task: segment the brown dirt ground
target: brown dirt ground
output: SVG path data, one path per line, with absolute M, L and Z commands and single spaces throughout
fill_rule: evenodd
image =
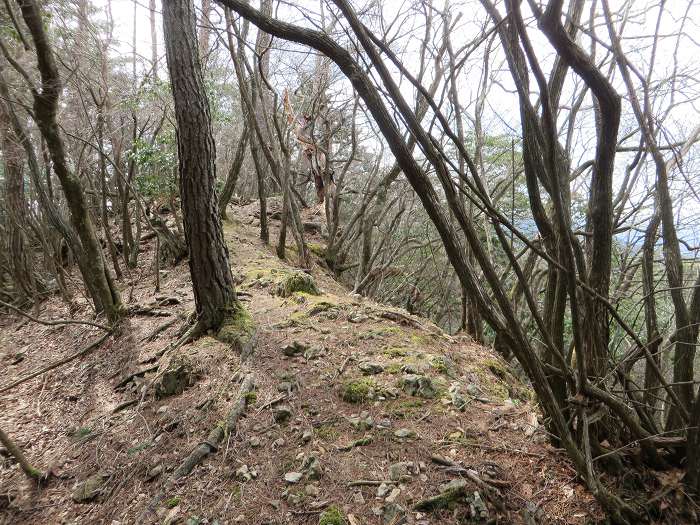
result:
M 352 524 L 380 524 L 383 500 L 376 497 L 377 486 L 348 487 L 350 480 L 387 480 L 389 464 L 411 460 L 423 468 L 403 485 L 396 502 L 408 509 L 409 524 L 455 523 L 469 516 L 469 505 L 429 514 L 410 511 L 412 503 L 438 493 L 440 485 L 460 475 L 430 461 L 432 453 L 443 456 L 498 482 L 507 510 L 489 509 L 494 523 L 521 523 L 521 510 L 527 508 L 542 523 L 581 523 L 595 521 L 601 514 L 591 495 L 579 484 L 565 454 L 549 445 L 526 388 L 519 385 L 491 350 L 471 343 L 466 337 L 446 335 L 431 322 L 350 294 L 318 264 L 311 271 L 323 295 L 296 294 L 286 299 L 271 294 L 275 281 L 293 269 L 258 241 L 254 205 L 234 208 L 225 226 L 233 268 L 258 331 L 258 343 L 248 367 L 256 378 L 256 400 L 224 446 L 168 491 L 157 510 L 159 523 L 317 524 L 323 507 L 334 504 L 353 517 Z M 151 331 L 178 314 L 185 316 L 194 309 L 186 262 L 162 272 L 161 294 L 153 294 L 153 246 L 144 244 L 140 267 L 124 278 L 122 294 L 129 306 L 153 304 L 156 295 L 178 297 L 180 304 L 156 308 L 165 316 L 131 315 L 121 332 L 88 355 L 0 395 L 0 423 L 36 465 L 57 475 L 42 489 L 28 482 L 7 455 L 0 455 L 0 524 L 45 523 L 117 524 L 136 523 L 148 502 L 162 489 L 169 474 L 227 413 L 237 394 L 242 369 L 239 355 L 211 336 L 203 337 L 177 351 L 195 361 L 200 378 L 182 394 L 158 400 L 150 393 L 142 404 L 112 412 L 119 404 L 138 398 L 141 385 L 155 376 L 151 373 L 120 390 L 114 388 L 125 375 L 153 365 L 143 363 L 174 339 L 182 323 L 178 321 L 151 342 L 144 340 Z M 72 352 L 99 336 L 99 330 L 82 326 L 44 327 L 14 316 L 0 316 L 0 387 Z M 343 401 L 338 394 L 345 382 L 363 377 L 357 365 L 366 359 L 385 365 L 385 372 L 372 377 L 378 398 L 357 405 Z M 441 394 L 433 400 L 410 396 L 396 387 L 406 364 L 432 377 Z M 91 503 L 75 504 L 70 497 L 75 485 L 99 471 L 109 476 L 101 494 Z M 318 482 L 285 483 L 284 473 L 298 470 L 307 456 L 316 455 L 324 472 Z M 475 394 L 463 412 L 452 407 L 446 390 L 454 382 Z M 71 314 L 56 296 L 42 304 L 41 318 L 68 318 Z M 363 411 L 391 426 L 359 431 L 348 420 Z M 281 348 L 296 340 L 316 350 L 316 358 L 284 357 Z M 274 423 L 272 402 L 281 400 L 292 408 L 292 419 L 284 426 Z M 244 464 L 258 473 L 256 479 L 241 481 L 234 472 Z M 82 297 L 73 318 L 90 319 L 89 303 Z M 343 452 L 337 449 L 367 435 L 372 443 Z M 416 437 L 403 442 L 393 435 L 398 428 L 414 429 Z M 286 397 L 277 388 L 283 380 L 299 386 Z M 150 481 L 148 473 L 158 465 L 164 472 Z M 300 436 L 311 430 L 313 438 L 305 444 Z M 386 318 L 386 312 L 399 312 L 394 321 Z M 272 221 L 273 238 L 278 223 Z

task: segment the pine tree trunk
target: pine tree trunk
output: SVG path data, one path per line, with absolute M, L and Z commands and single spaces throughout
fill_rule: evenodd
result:
M 177 139 L 178 145 L 180 190 L 185 236 L 189 252 L 189 263 L 198 318 L 198 328 L 202 330 L 218 328 L 227 316 L 235 311 L 238 306 L 218 209 L 215 191 L 215 146 L 212 133 L 209 104 L 206 96 L 197 43 L 194 8 L 191 0 L 164 0 L 163 8 L 164 40 L 177 120 Z

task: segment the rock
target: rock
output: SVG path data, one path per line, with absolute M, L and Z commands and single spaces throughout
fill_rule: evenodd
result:
M 394 436 L 400 439 L 407 439 L 411 438 L 416 437 L 416 432 L 410 429 L 406 428 L 400 428 L 394 432 Z
M 279 509 L 281 505 L 281 501 L 279 500 L 270 500 L 269 504 L 276 510 L 278 510 Z
M 350 314 L 349 314 L 347 319 L 350 323 L 354 323 L 354 324 L 366 322 L 369 318 L 369 317 L 365 315 L 358 312 L 354 312 Z
M 374 426 L 374 421 L 367 411 L 364 411 L 360 413 L 359 417 L 354 415 L 349 418 L 350 423 L 356 430 L 361 431 L 366 431 L 370 429 Z
M 401 490 L 398 488 L 394 488 L 391 492 L 389 496 L 386 497 L 386 503 L 394 503 L 398 497 L 401 493 Z
M 366 502 L 362 494 L 362 492 L 358 491 L 353 494 L 353 502 L 358 505 L 362 505 Z
M 359 363 L 358 368 L 366 375 L 374 375 L 382 373 L 384 370 L 384 366 L 379 363 L 367 361 Z
M 150 469 L 147 474 L 146 479 L 146 481 L 151 481 L 160 475 L 163 471 L 163 467 L 160 463 Z
M 391 420 L 388 418 L 382 418 L 377 422 L 377 426 L 380 428 L 390 428 L 392 424 Z
M 277 287 L 275 289 L 275 294 L 281 297 L 290 297 L 296 292 L 301 292 L 313 295 L 321 295 L 312 276 L 303 272 L 292 272 L 277 283 Z
M 303 475 L 301 472 L 287 472 L 284 477 L 285 481 L 291 484 L 293 484 L 297 483 L 302 479 Z
M 73 501 L 77 503 L 86 503 L 91 501 L 101 494 L 103 488 L 110 476 L 104 473 L 98 472 L 77 485 L 72 494 Z
M 285 440 L 281 437 L 280 437 L 272 443 L 272 448 L 279 448 L 284 446 L 285 444 Z
M 437 393 L 432 381 L 429 377 L 415 374 L 405 374 L 400 382 L 400 386 L 408 395 L 417 396 L 425 398 L 434 398 Z
M 302 468 L 306 473 L 308 479 L 313 480 L 317 480 L 321 478 L 322 472 L 322 468 L 319 461 L 314 455 L 307 457 L 303 463 Z
M 488 508 L 483 500 L 480 495 L 479 491 L 473 491 L 473 500 L 470 505 L 472 511 L 472 515 L 479 518 L 481 520 L 488 520 L 489 516 Z
M 363 379 L 351 380 L 343 384 L 341 388 L 340 395 L 343 400 L 350 403 L 362 403 L 372 399 L 376 396 L 377 386 L 371 379 L 361 378 Z
M 256 436 L 252 436 L 248 441 L 250 446 L 253 448 L 255 448 L 260 447 L 261 443 L 261 439 Z
M 313 438 L 313 433 L 311 430 L 307 430 L 305 431 L 304 431 L 301 437 L 302 442 L 305 443 L 309 443 Z
M 235 475 L 238 480 L 243 482 L 250 481 L 254 477 L 250 471 L 248 466 L 244 464 L 235 471 Z
M 171 362 L 155 385 L 155 392 L 157 397 L 161 398 L 181 394 L 185 389 L 193 384 L 197 379 L 193 365 L 188 358 L 181 356 Z
M 308 348 L 308 346 L 301 342 L 297 341 L 293 341 L 292 343 L 287 345 L 282 348 L 282 353 L 288 357 L 292 357 L 303 354 Z
M 463 479 L 454 479 L 441 487 L 440 494 L 420 501 L 415 504 L 413 509 L 419 511 L 428 512 L 443 508 L 449 507 L 456 502 L 466 496 L 467 481 Z
M 412 462 L 398 462 L 390 465 L 389 470 L 389 479 L 393 481 L 405 482 L 411 480 L 413 475 L 417 473 L 417 469 L 416 465 Z
M 384 498 L 391 490 L 391 486 L 385 483 L 383 483 L 378 487 L 377 492 L 377 497 L 380 498 Z
M 403 525 L 407 523 L 406 516 L 406 512 L 404 508 L 400 505 L 396 503 L 390 503 L 385 505 L 382 509 L 382 521 L 384 525 Z
M 286 423 L 292 416 L 292 412 L 291 408 L 287 405 L 277 405 L 273 410 L 273 418 L 276 423 L 281 424 Z
M 298 383 L 291 381 L 284 381 L 280 383 L 276 386 L 278 392 L 290 394 L 294 391 L 298 389 Z
M 450 397 L 451 402 L 454 407 L 461 411 L 464 411 L 468 402 L 466 398 L 462 395 L 460 391 L 460 387 L 459 383 L 454 382 L 456 383 L 452 383 L 448 390 Z
M 320 490 L 317 484 L 315 483 L 309 483 L 311 484 L 307 484 L 304 488 L 304 491 L 308 496 L 315 497 L 319 496 L 320 492 Z

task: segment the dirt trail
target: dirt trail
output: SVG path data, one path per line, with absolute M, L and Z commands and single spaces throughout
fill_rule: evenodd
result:
M 584 523 L 600 515 L 591 496 L 578 484 L 564 454 L 550 447 L 529 394 L 494 353 L 463 338 L 448 336 L 428 320 L 351 295 L 317 263 L 311 272 L 320 294 L 297 292 L 285 298 L 273 292 L 297 271 L 258 242 L 254 206 L 233 208 L 224 229 L 240 291 L 258 332 L 254 355 L 243 368 L 238 354 L 212 336 L 203 337 L 160 360 L 161 370 L 183 364 L 190 382 L 182 393 L 156 399 L 151 389 L 142 405 L 137 402 L 143 385 L 153 381 L 154 371 L 135 376 L 124 388 L 114 388 L 127 376 L 154 366 L 152 357 L 172 341 L 193 303 L 186 263 L 162 271 L 160 293 L 153 294 L 152 246 L 145 244 L 140 266 L 128 277 L 122 293 L 134 311 L 121 333 L 93 353 L 0 395 L 0 423 L 38 466 L 57 474 L 42 490 L 24 480 L 16 464 L 0 454 L 0 523 L 135 523 L 152 497 L 161 491 L 174 468 L 223 420 L 234 402 L 245 370 L 254 374 L 256 389 L 243 420 L 217 451 L 166 492 L 156 511 L 158 523 L 316 524 L 334 514 L 327 509 L 337 508 L 350 525 L 397 523 L 432 524 L 471 522 L 519 523 L 529 518 L 542 523 Z M 44 327 L 12 317 L 0 318 L 0 387 L 72 352 L 101 335 L 88 327 Z M 415 510 L 416 503 L 439 494 L 452 479 L 455 496 L 447 508 Z M 41 317 L 56 318 L 71 315 L 57 298 L 42 305 Z M 82 297 L 76 319 L 89 317 L 88 302 Z M 145 338 L 168 321 L 174 321 L 152 341 Z M 315 251 L 322 249 L 321 238 L 312 239 Z

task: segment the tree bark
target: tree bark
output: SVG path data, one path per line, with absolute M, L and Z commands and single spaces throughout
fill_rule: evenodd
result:
M 186 242 L 189 250 L 189 263 L 198 318 L 198 329 L 203 330 L 219 328 L 226 317 L 232 314 L 239 308 L 230 267 L 228 253 L 224 240 L 215 191 L 216 168 L 215 163 L 215 147 L 212 131 L 209 104 L 206 94 L 200 60 L 197 50 L 194 7 L 191 0 L 165 0 L 163 4 L 163 18 L 166 56 L 170 77 L 177 120 L 178 167 L 180 183 L 180 193 Z

